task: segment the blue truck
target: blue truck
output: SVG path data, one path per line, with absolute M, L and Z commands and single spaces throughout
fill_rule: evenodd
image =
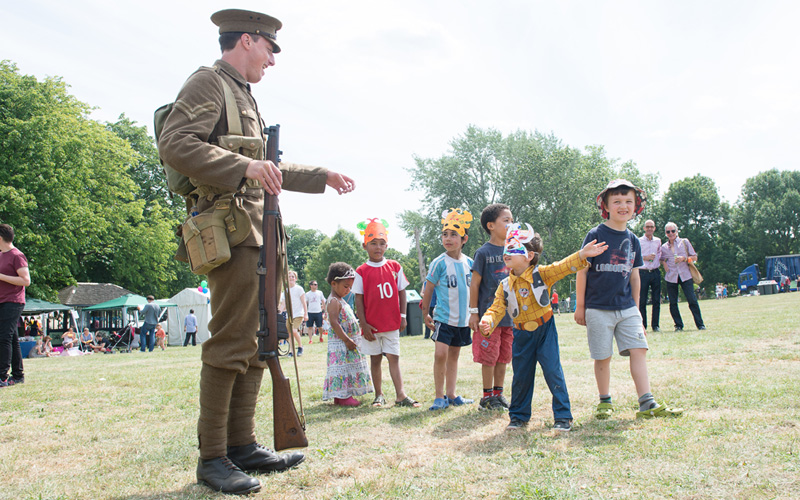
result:
M 793 255 L 771 256 L 765 257 L 766 272 L 763 278 L 760 274 L 760 270 L 758 264 L 750 265 L 739 274 L 738 287 L 741 294 L 745 294 L 757 289 L 757 285 L 762 279 L 767 280 L 771 279 L 780 284 L 783 276 L 795 279 L 800 275 L 800 255 L 795 254 Z

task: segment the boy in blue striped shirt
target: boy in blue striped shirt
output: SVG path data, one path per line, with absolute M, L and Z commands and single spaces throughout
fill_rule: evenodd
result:
M 427 311 L 434 293 L 437 301 L 433 319 L 429 314 L 425 314 L 425 323 L 433 332 L 431 336 L 435 343 L 434 366 L 435 400 L 430 410 L 444 409 L 451 405 L 456 406 L 473 403 L 473 400 L 455 395 L 459 355 L 462 347 L 472 345 L 471 331 L 468 325 L 469 290 L 471 281 L 472 260 L 462 253 L 462 248 L 468 239 L 467 230 L 473 217 L 467 210 L 452 209 L 443 215 L 442 243 L 446 251 L 432 262 L 426 279 L 432 286 L 426 286 L 421 306 L 423 311 Z

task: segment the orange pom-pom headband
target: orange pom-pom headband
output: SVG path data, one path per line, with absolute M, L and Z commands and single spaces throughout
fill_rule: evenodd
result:
M 374 239 L 384 239 L 388 244 L 388 230 L 385 228 L 388 226 L 388 222 L 383 219 L 373 218 L 369 218 L 364 221 L 358 223 L 356 227 L 360 230 L 360 234 L 364 236 L 364 244 L 368 243 Z

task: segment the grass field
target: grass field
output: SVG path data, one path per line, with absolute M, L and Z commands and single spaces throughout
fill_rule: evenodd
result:
M 309 442 L 306 462 L 289 473 L 261 477 L 263 488 L 254 498 L 421 499 L 509 498 L 557 499 L 566 498 L 800 498 L 800 293 L 700 302 L 708 330 L 673 333 L 667 307 L 662 307 L 662 333 L 650 333 L 649 372 L 655 398 L 688 409 L 683 419 L 636 421 L 636 396 L 625 360 L 616 355 L 612 365 L 612 390 L 618 412 L 612 420 L 595 421 L 596 389 L 584 331 L 567 315 L 557 316 L 562 358 L 575 418 L 574 431 L 561 435 L 552 430 L 550 396 L 540 372 L 537 376 L 532 421 L 526 430 L 506 433 L 507 415 L 478 411 L 477 404 L 434 413 L 426 410 L 433 398 L 431 342 L 418 337 L 403 337 L 401 362 L 407 393 L 424 403 L 422 409 L 360 407 L 344 409 L 321 402 L 321 383 L 325 370 L 325 344 L 306 345 L 306 355 L 299 359 Z M 222 496 L 195 484 L 197 398 L 200 346 L 195 348 L 169 347 L 166 352 L 138 353 L 26 360 L 26 383 L 0 390 L 0 499 L 196 499 Z M 473 363 L 469 348 L 461 355 L 459 393 L 478 399 L 481 387 L 479 366 Z M 266 381 L 257 412 L 259 436 L 271 446 L 271 393 Z M 395 396 L 384 363 L 386 396 L 391 401 Z M 681 304 L 684 321 L 692 322 L 686 304 Z M 284 372 L 294 374 L 289 359 L 283 361 Z

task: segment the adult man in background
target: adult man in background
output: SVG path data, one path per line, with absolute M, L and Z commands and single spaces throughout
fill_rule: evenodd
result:
M 141 312 L 144 318 L 144 322 L 140 331 L 140 351 L 144 352 L 147 347 L 151 353 L 155 348 L 155 332 L 156 326 L 159 322 L 159 318 L 161 314 L 161 309 L 159 305 L 155 303 L 154 295 L 147 295 L 147 304 L 142 308 Z
M 319 342 L 323 342 L 323 328 L 322 330 L 325 302 L 324 294 L 318 290 L 318 281 L 312 280 L 310 284 L 311 290 L 305 293 L 305 299 L 307 306 L 308 314 L 308 319 L 306 325 L 308 329 L 309 343 L 312 343 L 314 334 L 319 334 Z
M 661 301 L 661 275 L 660 271 L 661 243 L 660 238 L 653 236 L 656 228 L 654 221 L 646 220 L 644 227 L 645 234 L 639 238 L 644 265 L 640 270 L 640 294 L 639 307 L 645 330 L 647 326 L 647 318 L 646 309 L 649 289 L 651 293 L 652 313 L 651 323 L 652 331 L 659 332 L 660 305 Z
M 196 346 L 197 320 L 196 316 L 194 314 L 194 310 L 190 308 L 189 314 L 185 318 L 184 324 L 185 338 L 183 346 L 186 347 L 188 344 L 191 337 L 192 346 Z
M 215 13 L 211 19 L 219 28 L 222 55 L 211 70 L 198 70 L 186 81 L 164 126 L 159 142 L 159 151 L 163 162 L 190 179 L 204 195 L 197 199 L 197 211 L 202 212 L 212 207 L 220 195 L 235 194 L 234 201 L 250 216 L 251 232 L 238 246 L 232 247 L 230 260 L 208 272 L 212 318 L 209 324 L 211 338 L 202 343 L 198 437 L 200 455 L 197 468 L 197 481 L 217 491 L 241 494 L 258 491 L 261 483 L 245 472 L 267 473 L 284 471 L 300 463 L 305 456 L 297 452 L 279 455 L 257 443 L 255 435 L 255 408 L 266 363 L 259 359 L 256 333 L 259 327 L 258 276 L 259 245 L 263 242 L 261 226 L 265 193 L 278 196 L 282 189 L 315 193 L 324 192 L 326 184 L 342 194 L 355 188 L 352 179 L 323 168 L 302 166 L 283 162 L 278 166 L 266 160 L 262 119 L 250 90 L 250 84 L 259 82 L 267 69 L 275 64 L 274 54 L 281 50 L 276 41 L 276 32 L 283 26 L 278 19 L 258 12 L 229 9 Z M 231 89 L 241 118 L 242 139 L 236 143 L 221 140 L 230 130 L 227 122 L 223 82 Z
M 0 224 L 0 388 L 24 382 L 23 364 L 18 332 L 18 323 L 25 304 L 25 287 L 30 286 L 30 277 L 27 259 L 24 254 L 13 245 L 15 233 L 12 227 L 7 224 Z M 9 377 L 9 368 L 11 372 Z

